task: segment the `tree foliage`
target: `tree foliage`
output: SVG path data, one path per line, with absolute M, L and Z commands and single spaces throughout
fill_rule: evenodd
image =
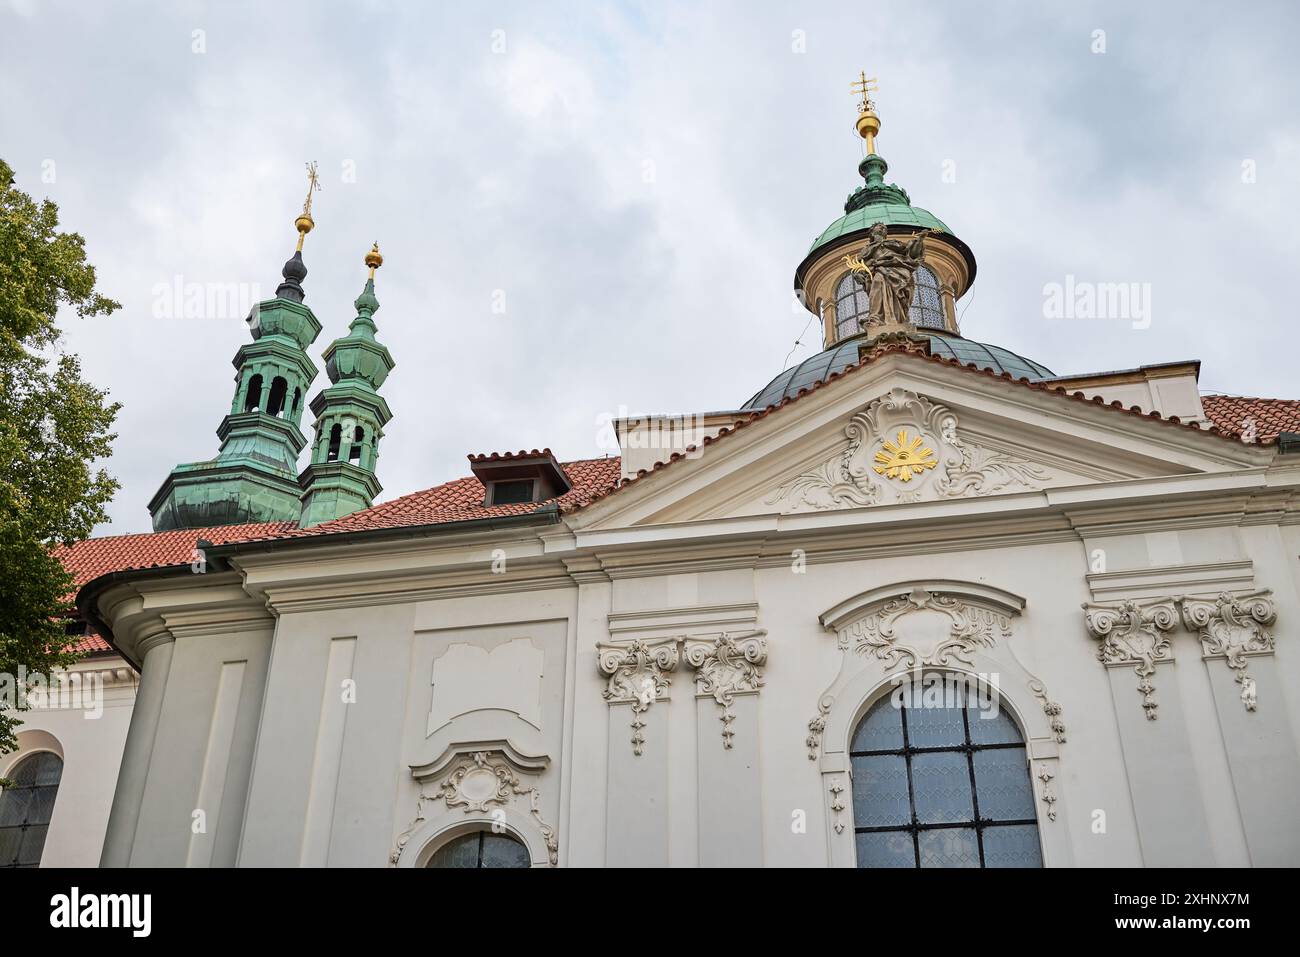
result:
M 82 318 L 109 314 L 121 306 L 95 291 L 95 268 L 86 262 L 82 236 L 58 231 L 58 207 L 48 200 L 38 203 L 15 186 L 12 169 L 0 159 L 0 673 L 15 683 L 20 670 L 45 674 L 75 660 L 62 618 L 69 612 L 73 581 L 52 549 L 87 537 L 96 524 L 106 519 L 106 506 L 119 485 L 108 473 L 94 464 L 111 453 L 112 428 L 119 406 L 107 401 L 107 394 L 82 380 L 78 358 L 60 351 L 56 319 L 61 308 L 70 307 Z M 0 710 L 0 754 L 15 748 L 16 713 Z

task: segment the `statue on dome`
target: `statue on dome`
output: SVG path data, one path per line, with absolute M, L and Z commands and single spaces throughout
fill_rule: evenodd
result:
M 864 331 L 879 326 L 889 327 L 908 324 L 910 308 L 915 291 L 915 270 L 923 263 L 925 238 L 932 230 L 922 229 L 905 240 L 889 239 L 886 224 L 878 223 L 870 227 L 867 243 L 858 254 L 845 256 L 844 261 L 868 297 L 868 311 L 859 319 Z

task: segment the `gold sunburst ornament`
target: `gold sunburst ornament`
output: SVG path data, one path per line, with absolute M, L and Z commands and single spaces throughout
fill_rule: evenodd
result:
M 878 474 L 891 479 L 898 478 L 905 483 L 926 470 L 935 468 L 937 464 L 934 450 L 924 445 L 922 437 L 910 437 L 907 429 L 900 429 L 897 434 L 896 441 L 884 440 L 881 450 L 876 453 L 874 471 Z

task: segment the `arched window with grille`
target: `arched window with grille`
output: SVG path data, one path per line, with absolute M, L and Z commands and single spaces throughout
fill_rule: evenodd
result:
M 438 848 L 424 865 L 429 868 L 464 869 L 505 868 L 527 868 L 531 866 L 528 850 L 519 840 L 507 834 L 497 834 L 487 830 L 477 830 L 455 838 Z
M 916 327 L 942 329 L 946 328 L 946 324 L 941 294 L 937 277 L 928 267 L 922 265 L 917 268 L 914 275 L 915 281 L 914 293 L 909 310 L 909 318 Z
M 0 791 L 0 868 L 31 868 L 39 866 L 63 769 L 63 761 L 56 753 L 41 751 L 21 759 L 8 774 L 13 785 Z
M 926 705 L 929 696 L 894 693 L 875 703 L 856 727 L 850 745 L 857 867 L 929 868 L 950 867 L 1042 867 L 1033 791 L 1024 739 L 1019 727 L 1005 708 L 980 704 L 967 694 L 941 695 L 944 701 Z

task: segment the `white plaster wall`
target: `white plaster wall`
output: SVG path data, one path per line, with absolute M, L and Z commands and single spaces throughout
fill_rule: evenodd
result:
M 36 751 L 51 750 L 62 755 L 64 767 L 41 860 L 42 867 L 94 867 L 98 865 L 135 695 L 134 680 L 122 658 L 115 656 L 79 663 L 70 671 L 118 672 L 123 679 L 104 686 L 102 715 L 88 718 L 89 712 L 75 708 L 30 710 L 21 713 L 22 724 L 18 731 L 19 751 L 0 756 L 0 777 L 5 776 L 19 761 Z
M 1058 748 L 1056 821 L 1040 816 L 1040 830 L 1056 861 L 1086 866 L 1137 866 L 1175 861 L 1210 866 L 1254 863 L 1222 733 L 1224 694 L 1193 633 L 1176 631 L 1173 660 L 1157 669 L 1160 720 L 1146 721 L 1132 668 L 1101 665 L 1079 608 L 1100 584 L 1089 577 L 1093 552 L 1104 550 L 1108 571 L 1140 582 L 1163 569 L 1249 562 L 1258 586 L 1274 588 L 1279 614 L 1275 687 L 1292 688 L 1300 677 L 1293 530 L 1262 524 L 1145 532 L 1105 526 L 1100 535 L 1064 530 L 1033 545 L 955 549 L 943 545 L 794 567 L 771 557 L 700 572 L 661 567 L 651 573 L 557 579 L 549 588 L 509 575 L 490 591 L 403 601 L 336 597 L 336 607 L 280 613 L 263 658 L 254 653 L 254 632 L 181 637 L 162 707 L 132 863 L 194 864 L 188 824 L 208 768 L 220 767 L 221 842 L 237 840 L 239 865 L 385 866 L 404 836 L 428 841 L 489 820 L 487 814 L 420 801 L 412 769 L 452 750 L 504 739 L 545 766 L 521 777 L 539 792 L 536 818 L 521 800 L 513 804 L 508 828 L 534 841 L 538 819 L 557 829 L 559 864 L 686 866 L 720 862 L 730 844 L 746 862 L 821 867 L 832 861 L 825 780 L 804 742 L 819 700 L 836 676 L 843 655 L 817 615 L 860 593 L 888 584 L 941 579 L 995 587 L 1025 598 L 1010 641 L 1016 659 L 1060 705 L 1069 736 Z M 643 755 L 632 754 L 629 706 L 604 700 L 606 678 L 596 668 L 599 644 L 717 628 L 719 613 L 767 631 L 763 690 L 737 707 L 735 754 L 717 752 L 719 722 L 713 698 L 697 696 L 694 674 L 684 663 L 669 675 L 670 690 L 646 711 Z M 508 676 L 509 695 L 537 682 L 537 708 L 503 704 L 496 687 L 482 710 L 465 707 L 430 724 L 433 664 L 455 644 L 486 652 L 520 640 L 542 654 L 541 677 Z M 228 755 L 215 757 L 224 665 L 245 660 L 241 681 L 265 690 L 239 699 Z M 1172 838 L 1139 822 L 1162 810 L 1194 809 L 1207 827 Z M 1287 691 L 1261 705 L 1273 717 L 1283 708 L 1286 734 L 1300 738 L 1296 696 Z M 1033 695 L 1007 686 L 1013 712 L 1041 721 Z M 1294 834 L 1295 811 L 1274 808 L 1263 829 Z M 718 777 L 701 761 L 739 760 L 735 778 Z M 738 813 L 720 816 L 719 792 L 729 789 Z M 814 544 L 788 535 L 768 555 Z M 356 701 L 337 701 L 340 681 L 355 681 Z M 534 670 L 532 655 L 504 658 Z M 853 537 L 840 535 L 837 545 L 851 551 Z M 841 701 L 836 707 L 858 710 L 863 702 Z M 540 728 L 520 715 L 540 715 Z

